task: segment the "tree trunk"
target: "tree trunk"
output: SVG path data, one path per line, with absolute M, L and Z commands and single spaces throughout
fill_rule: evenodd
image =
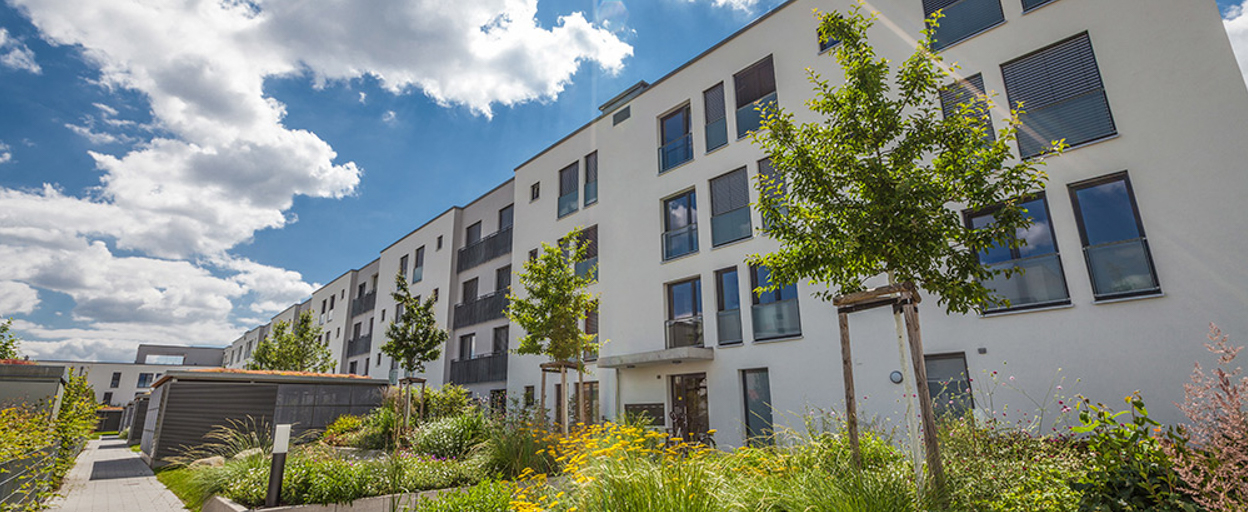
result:
M 578 423 L 590 423 L 586 414 L 586 404 L 587 398 L 585 395 L 584 381 L 583 352 L 578 355 L 578 386 L 577 391 Z
M 544 367 L 541 371 L 541 391 L 539 408 L 543 425 L 547 424 L 548 415 L 546 405 L 546 398 L 547 388 L 546 384 L 547 380 L 546 375 L 547 373 Z
M 566 366 L 560 366 L 561 380 L 561 387 L 563 396 L 559 397 L 560 403 L 559 405 L 562 412 L 562 416 L 561 420 L 562 424 L 562 431 L 565 436 L 569 433 L 569 419 L 570 407 L 567 406 L 567 396 L 568 392 L 566 370 Z

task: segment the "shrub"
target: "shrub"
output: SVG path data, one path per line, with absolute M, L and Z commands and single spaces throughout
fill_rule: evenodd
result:
M 169 462 L 176 466 L 185 466 L 197 460 L 210 457 L 220 456 L 228 460 L 244 452 L 253 451 L 260 454 L 270 453 L 272 448 L 272 426 L 262 418 L 248 416 L 243 419 L 227 418 L 224 424 L 214 426 L 204 437 L 209 442 L 189 447 L 183 447 L 178 455 L 169 458 Z M 305 440 L 314 433 L 308 432 L 292 440 L 295 445 Z
M 341 415 L 327 427 L 323 435 L 322 440 L 324 443 L 335 446 L 349 446 L 361 436 L 354 435 L 363 429 L 364 424 L 361 416 L 349 415 Z
M 471 393 L 465 388 L 452 384 L 447 384 L 438 389 L 426 390 L 425 407 L 425 420 L 432 420 L 461 415 L 469 411 L 471 407 Z M 418 393 L 413 393 L 414 400 L 418 400 Z M 413 411 L 418 410 L 413 406 Z
M 470 450 L 484 439 L 486 428 L 486 420 L 478 410 L 429 422 L 414 432 L 411 439 L 412 451 L 448 458 L 461 457 L 468 454 Z
M 470 487 L 445 493 L 435 498 L 422 498 L 414 504 L 413 512 L 499 512 L 509 510 L 512 493 L 514 485 L 504 482 L 486 481 Z
M 485 432 L 484 442 L 477 446 L 473 454 L 479 461 L 483 471 L 504 479 L 515 479 L 527 469 L 540 473 L 551 473 L 556 467 L 551 450 L 552 446 L 550 433 L 536 425 L 530 414 L 518 410 L 518 414 L 509 415 L 491 423 Z
M 361 428 L 354 432 L 344 435 L 344 444 L 363 449 L 388 449 L 393 447 L 394 441 L 394 430 L 397 426 L 399 421 L 394 409 L 384 406 L 373 410 L 361 419 Z

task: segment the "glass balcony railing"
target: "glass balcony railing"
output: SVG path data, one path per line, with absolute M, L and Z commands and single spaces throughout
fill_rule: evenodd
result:
M 740 344 L 743 340 L 743 334 L 740 309 L 733 309 L 718 312 L 717 319 L 718 343 L 722 345 Z
M 1104 299 L 1122 296 L 1158 292 L 1160 289 L 1153 271 L 1146 240 L 1138 238 L 1086 247 L 1085 253 L 1092 276 L 1096 299 Z
M 701 314 L 695 316 L 679 318 L 666 321 L 666 338 L 667 348 L 694 347 L 698 347 L 703 346 L 703 327 Z
M 754 332 L 754 339 L 758 341 L 764 340 L 797 336 L 801 334 L 800 319 L 798 300 L 796 298 L 770 303 L 753 305 L 752 316 Z
M 411 281 L 413 283 L 420 282 L 423 278 L 423 266 L 415 267 L 412 272 Z
M 1009 300 L 1010 306 L 993 308 L 988 311 L 1033 307 L 1069 302 L 1069 298 L 1058 255 L 1053 253 L 1029 258 L 1006 261 L 990 265 L 990 268 L 999 268 L 1004 269 L 1016 267 L 1024 271 L 1007 278 L 1002 273 L 982 285 Z
M 598 257 L 595 256 L 576 263 L 574 267 L 575 269 L 576 275 L 584 277 L 587 276 L 597 280 L 598 271 L 597 267 L 598 261 Z
M 579 199 L 577 191 L 573 190 L 572 192 L 563 195 L 558 198 L 558 217 L 564 217 L 579 210 Z
M 706 151 L 709 152 L 727 144 L 728 142 L 727 121 L 726 116 L 716 121 L 706 124 Z
M 717 216 L 713 216 L 711 220 L 713 247 L 751 237 L 752 231 L 750 208 L 742 207 Z
M 584 205 L 588 206 L 597 202 L 598 198 L 598 184 L 597 180 L 592 182 L 586 182 L 584 185 Z
M 767 109 L 775 106 L 777 99 L 777 94 L 774 92 L 736 110 L 736 117 L 738 134 L 738 138 L 742 138 L 752 131 L 756 131 L 761 125 L 764 114 L 760 106 L 766 105 Z
M 687 134 L 664 145 L 659 148 L 659 153 L 660 173 L 664 172 L 688 161 L 693 158 L 693 150 L 691 134 Z
M 680 228 L 663 233 L 663 242 L 664 260 L 668 260 L 698 251 L 697 230 L 697 224 L 691 224 Z

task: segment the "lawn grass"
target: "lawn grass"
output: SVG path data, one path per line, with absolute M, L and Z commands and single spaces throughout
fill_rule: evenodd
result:
M 197 511 L 201 509 L 204 499 L 202 491 L 193 482 L 193 470 L 184 467 L 176 468 L 163 468 L 155 471 L 157 479 L 180 499 L 188 510 Z
M 116 436 L 118 433 L 118 431 L 102 431 L 100 432 L 95 432 L 91 435 L 91 439 L 96 440 L 100 439 L 103 436 L 109 435 Z
M 132 445 L 128 447 L 132 452 L 139 453 L 141 450 L 141 445 L 137 444 L 136 445 Z

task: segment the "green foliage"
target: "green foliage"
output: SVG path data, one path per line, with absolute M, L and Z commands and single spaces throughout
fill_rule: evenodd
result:
M 155 471 L 157 479 L 179 498 L 188 510 L 200 510 L 204 501 L 209 497 L 203 493 L 202 487 L 196 482 L 194 470 L 183 467 L 166 467 Z
M 422 302 L 411 294 L 404 275 L 400 273 L 395 276 L 396 290 L 391 295 L 402 311 L 386 330 L 387 342 L 381 347 L 381 351 L 399 363 L 408 373 L 423 372 L 425 363 L 437 359 L 441 353 L 441 349 L 447 338 L 447 332 L 437 326 L 435 309 L 436 297 L 430 297 Z
M 453 384 L 446 384 L 436 389 L 426 389 L 425 394 L 425 419 L 438 419 L 463 414 L 471 408 L 471 394 L 466 388 Z M 418 397 L 418 394 L 413 394 L 413 397 Z M 413 410 L 415 410 L 416 404 L 413 404 Z
M 418 512 L 498 512 L 510 510 L 510 502 L 512 495 L 513 485 L 506 482 L 486 481 L 470 487 L 445 493 L 435 498 L 423 498 L 416 502 L 413 511 Z
M 414 452 L 449 458 L 458 458 L 467 455 L 470 450 L 485 439 L 488 424 L 481 412 L 475 411 L 460 415 L 444 418 L 427 423 L 414 432 L 411 439 L 411 445 Z
M 527 469 L 539 473 L 549 473 L 557 469 L 547 432 L 535 426 L 534 415 L 527 411 L 521 411 L 516 414 L 509 414 L 500 419 L 491 422 L 485 433 L 485 440 L 474 449 L 473 457 L 477 459 L 486 473 L 505 479 L 516 479 Z
M 11 329 L 13 319 L 11 318 L 0 325 L 0 360 L 19 359 L 19 350 L 20 340 L 16 335 L 12 334 Z
M 296 321 L 293 328 L 286 322 L 278 322 L 274 325 L 272 333 L 258 344 L 247 367 L 251 370 L 265 370 L 325 373 L 334 370 L 335 363 L 328 345 L 316 339 L 322 334 L 321 326 L 314 325 L 311 311 L 304 311 Z
M 60 479 L 72 468 L 75 459 L 85 441 L 94 431 L 98 421 L 96 414 L 101 405 L 97 402 L 95 393 L 85 375 L 75 374 L 71 368 L 62 396 L 61 405 L 55 424 L 55 434 L 59 449 L 57 468 L 54 472 L 54 481 L 59 484 Z
M 760 192 L 759 208 L 769 235 L 782 243 L 778 252 L 751 256 L 748 263 L 771 268 L 770 290 L 805 279 L 830 287 L 822 298 L 863 289 L 865 279 L 888 272 L 899 282 L 912 282 L 935 295 L 948 311 L 964 312 L 1002 301 L 980 283 L 1001 272 L 980 265 L 976 253 L 990 247 L 1016 247 L 1024 242 L 1015 235 L 1031 223 L 1018 202 L 1042 188 L 1046 178 L 1034 161 L 1017 161 L 1011 151 L 1019 123 L 1016 111 L 992 140 L 985 139 L 991 129 L 986 116 L 989 97 L 963 103 L 960 114 L 944 118 L 938 96 L 951 78 L 932 49 L 931 28 L 926 31 L 915 53 L 894 70 L 887 59 L 877 56 L 865 35 L 876 19 L 862 14 L 860 4 L 845 12 L 820 15 L 819 37 L 841 41 L 833 52 L 845 75 L 841 86 L 810 72 L 816 96 L 805 103 L 821 120 L 798 125 L 792 113 L 779 108 L 766 108 L 763 129 L 753 133 L 754 141 L 768 152 L 778 180 L 760 174 L 756 185 Z M 952 203 L 975 210 L 1000 205 L 992 225 L 973 229 L 966 226 Z
M 353 415 L 345 414 L 340 416 L 332 423 L 327 427 L 322 437 L 322 441 L 329 445 L 342 446 L 348 446 L 353 436 L 362 430 L 364 425 L 362 417 Z
M 5 425 L 0 430 L 0 463 L 20 458 L 29 453 L 46 447 L 52 444 L 55 432 L 55 426 L 53 422 L 48 421 L 48 413 L 40 407 L 25 406 L 0 409 L 0 425 Z
M 199 445 L 182 448 L 177 456 L 169 457 L 168 461 L 175 466 L 184 466 L 200 459 L 216 456 L 231 459 L 243 452 L 257 450 L 261 454 L 268 454 L 272 448 L 272 426 L 262 418 L 248 416 L 243 419 L 226 419 L 225 423 L 215 426 L 203 437 L 208 441 Z M 304 441 L 314 433 L 307 432 L 291 441 L 296 444 Z
M 517 277 L 524 291 L 523 295 L 509 294 L 506 316 L 526 331 L 520 338 L 516 353 L 532 355 L 546 355 L 557 361 L 579 361 L 584 351 L 596 351 L 596 337 L 582 332 L 581 325 L 588 312 L 597 309 L 598 299 L 586 289 L 596 281 L 596 272 L 592 271 L 583 276 L 576 273 L 574 266 L 585 259 L 587 244 L 581 242 L 581 230 L 577 227 L 564 238 L 563 247 L 554 247 L 544 243 L 538 258 L 524 262 L 523 272 Z
M 1073 428 L 1076 433 L 1090 434 L 1086 442 L 1093 457 L 1091 471 L 1071 485 L 1082 494 L 1078 510 L 1082 512 L 1189 511 L 1200 510 L 1191 499 L 1180 491 L 1182 482 L 1161 446 L 1161 439 L 1153 433 L 1161 434 L 1160 424 L 1150 418 L 1140 394 L 1136 393 L 1123 399 L 1131 409 L 1116 412 L 1102 404 L 1094 404 L 1086 398 L 1078 404 L 1081 426 Z

